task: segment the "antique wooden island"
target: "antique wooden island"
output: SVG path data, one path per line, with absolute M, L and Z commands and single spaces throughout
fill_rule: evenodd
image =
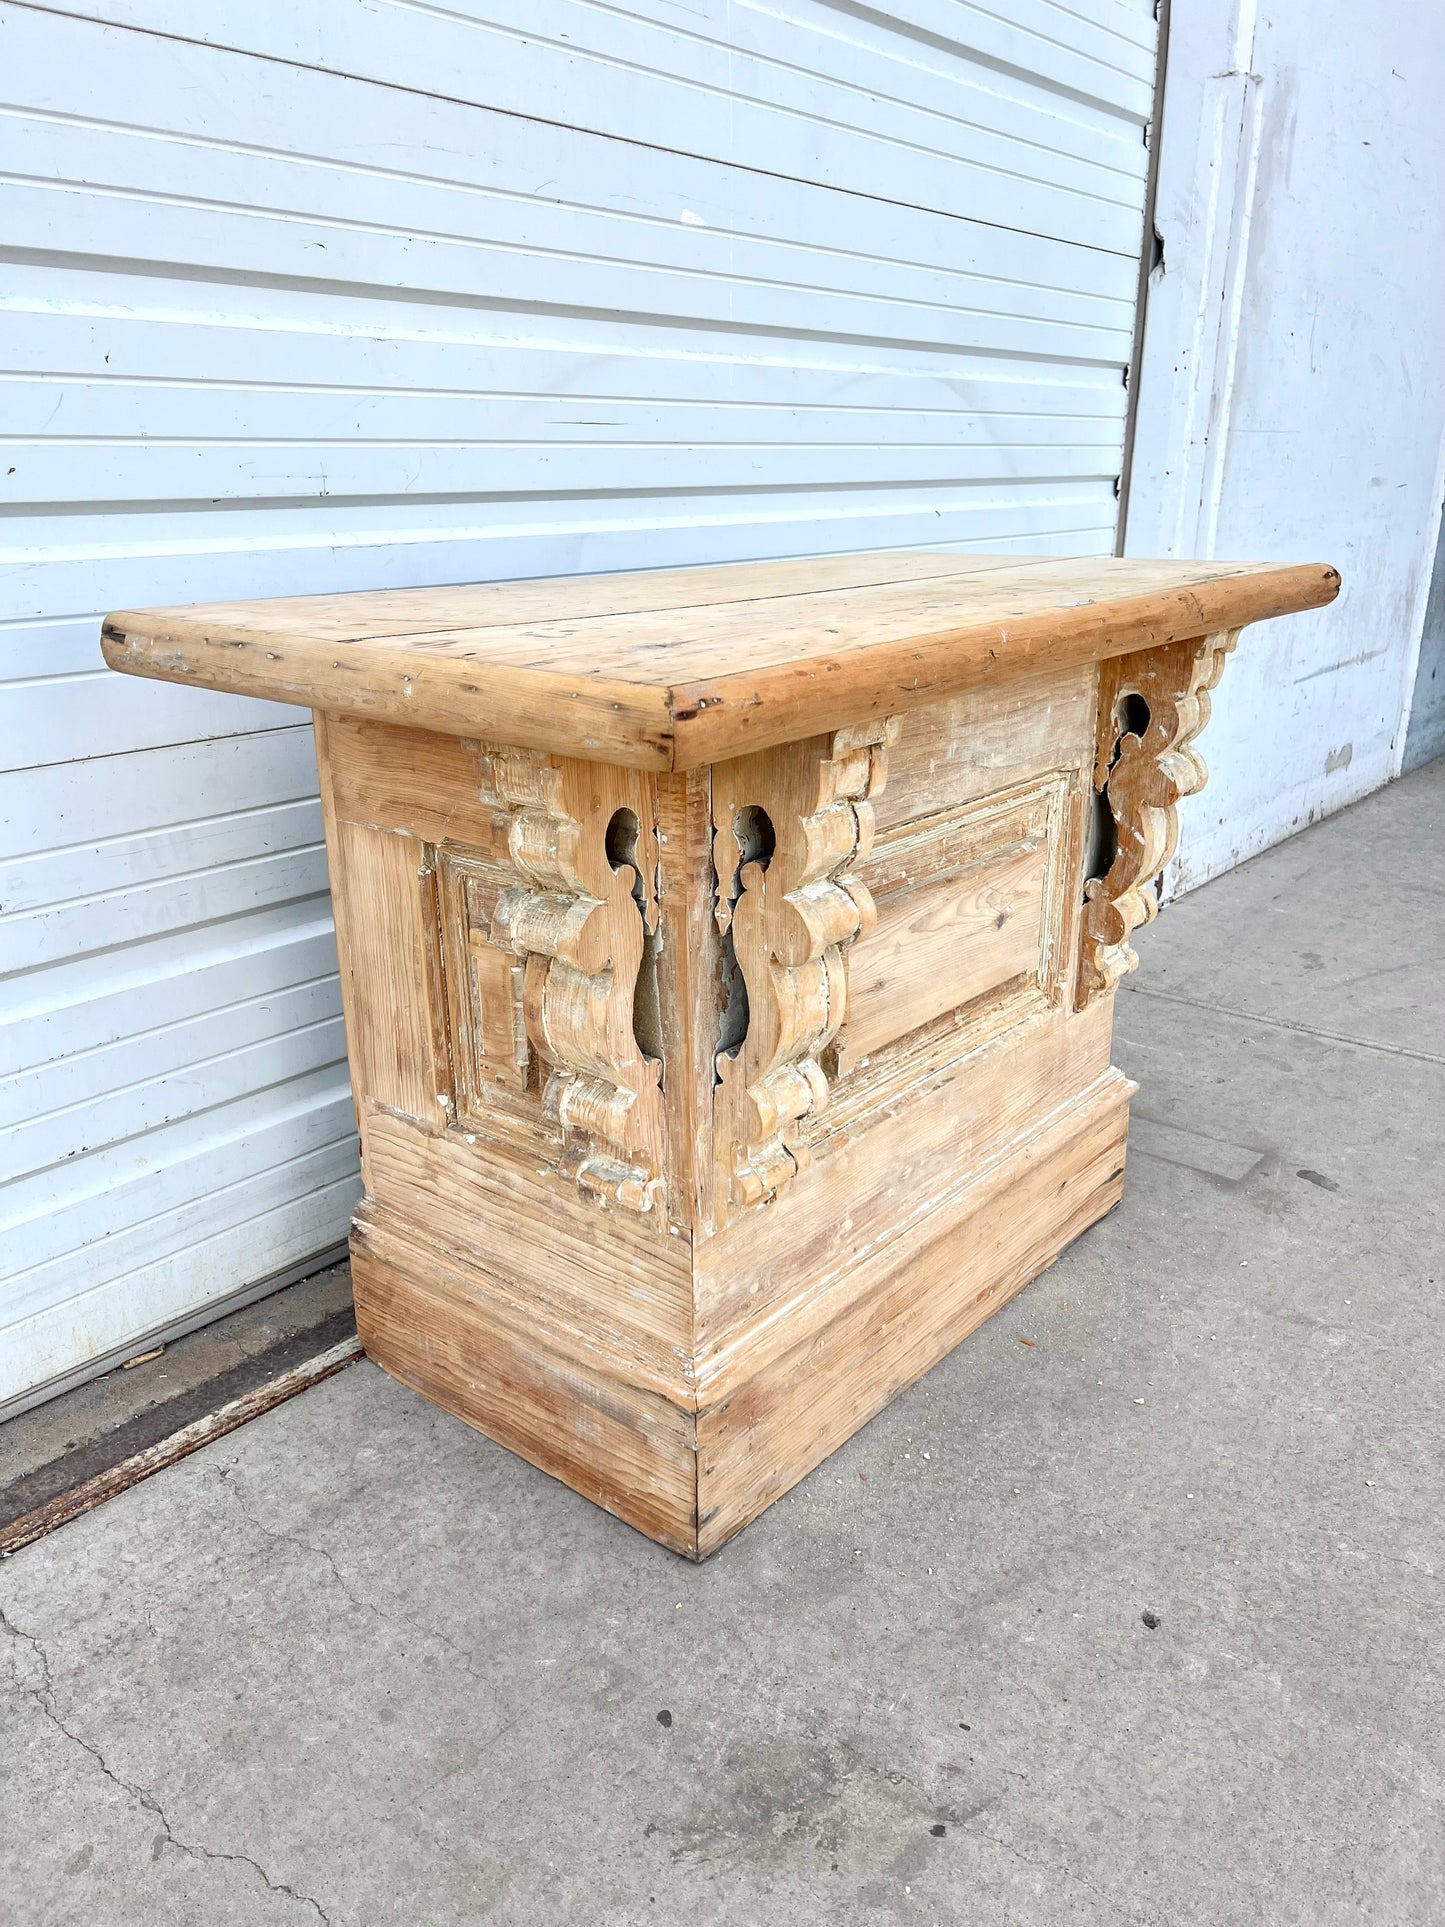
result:
M 1110 1063 L 1112 997 L 1175 841 L 1175 806 L 1206 774 L 1192 744 L 1241 625 L 1330 601 L 1339 585 L 1332 568 L 981 557 L 931 551 L 118 613 L 104 625 L 104 655 L 115 669 L 295 702 L 314 711 L 365 1189 L 352 1234 L 357 1319 L 368 1353 L 399 1378 L 664 1544 L 700 1559 L 725 1542 L 1045 1267 L 1121 1196 L 1131 1084 Z

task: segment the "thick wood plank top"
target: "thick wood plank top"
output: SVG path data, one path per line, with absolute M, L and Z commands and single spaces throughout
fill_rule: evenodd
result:
M 968 687 L 1111 656 L 1328 603 L 1340 585 L 1330 566 L 986 556 L 895 552 L 654 572 L 265 600 L 115 613 L 103 625 L 104 658 L 117 670 L 608 762 L 658 769 L 692 767 L 926 703 Z

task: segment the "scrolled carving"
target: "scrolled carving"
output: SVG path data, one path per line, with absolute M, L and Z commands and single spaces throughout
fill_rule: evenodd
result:
M 822 1058 L 842 1027 L 847 1007 L 846 950 L 876 919 L 871 896 L 848 867 L 872 848 L 873 814 L 868 798 L 884 787 L 887 746 L 897 735 L 897 719 L 885 719 L 715 766 L 712 774 L 717 921 L 731 935 L 746 1023 L 725 1020 L 722 1048 L 717 1056 L 719 1139 L 725 1189 L 735 1209 L 759 1204 L 785 1186 L 808 1159 L 801 1123 L 828 1103 L 828 1079 Z
M 1080 1008 L 1109 991 L 1139 962 L 1129 936 L 1158 913 L 1157 881 L 1178 845 L 1177 805 L 1180 799 L 1203 788 L 1208 769 L 1192 742 L 1210 719 L 1210 697 L 1239 633 L 1234 629 L 1101 663 L 1098 748 L 1094 774 L 1094 788 L 1105 799 L 1113 827 L 1114 848 L 1106 871 L 1086 881 L 1076 1002 Z
M 655 833 L 638 773 L 546 757 L 542 753 L 508 750 L 491 753 L 494 794 L 512 813 L 507 847 L 523 882 L 498 896 L 488 935 L 492 946 L 521 960 L 521 1013 L 527 1041 L 547 1067 L 543 1105 L 571 1141 L 567 1167 L 579 1185 L 636 1210 L 649 1211 L 658 1195 L 661 1139 L 660 1056 L 643 1053 L 635 1017 L 639 980 L 649 962 L 657 922 Z

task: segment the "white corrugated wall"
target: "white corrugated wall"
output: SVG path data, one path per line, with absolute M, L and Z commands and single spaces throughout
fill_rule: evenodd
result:
M 336 0 L 65 0 L 0 6 L 3 377 L 0 873 L 0 1410 L 337 1243 L 357 1186 L 310 731 L 297 711 L 108 675 L 97 654 L 98 617 L 110 607 L 910 545 L 1103 554 L 1114 544 L 1156 35 L 1149 0 L 1012 0 L 1006 17 L 966 0 L 847 2 Z

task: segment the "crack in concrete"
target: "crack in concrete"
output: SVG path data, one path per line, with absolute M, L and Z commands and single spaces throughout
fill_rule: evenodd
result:
M 68 1725 L 55 1705 L 53 1675 L 48 1652 L 39 1637 L 17 1626 L 0 1606 L 0 1629 L 32 1649 L 42 1670 L 40 1686 L 24 1686 L 16 1672 L 16 1685 L 31 1698 L 60 1733 L 94 1760 L 105 1777 L 159 1823 L 166 1842 L 186 1856 L 203 1863 L 230 1863 L 248 1867 L 260 1877 L 267 1889 L 311 1908 L 325 1927 L 331 1927 L 330 1916 L 315 1897 L 275 1878 L 251 1855 L 213 1849 L 181 1838 L 154 1793 L 126 1779 L 110 1765 L 101 1748 Z
M 1126 983 L 1122 987 L 1131 996 L 1175 1004 L 1221 1016 L 1385 1055 L 1433 1064 L 1445 1064 L 1445 1057 L 1430 1052 L 1355 1036 L 1296 1020 L 1270 1016 L 1180 994 Z
M 475 1667 L 470 1651 L 444 1633 L 406 1612 L 391 1614 L 357 1592 L 342 1572 L 330 1549 L 298 1534 L 273 1528 L 260 1519 L 247 1501 L 240 1482 L 229 1476 L 225 1482 L 247 1522 L 272 1541 L 291 1545 L 324 1561 L 343 1595 L 356 1607 L 371 1614 L 383 1623 L 394 1627 L 403 1625 L 438 1644 L 458 1659 L 469 1676 L 485 1686 L 492 1683 Z
M 1066 1864 L 1056 1864 L 1037 1860 L 1007 1840 L 979 1829 L 963 1826 L 958 1830 L 971 1838 L 987 1841 L 1007 1852 L 1031 1870 L 1059 1875 L 1084 1887 L 1118 1912 L 1122 1917 L 1143 1927 L 1157 1927 L 1157 1916 L 1147 1916 L 1136 1913 L 1117 1898 Z

